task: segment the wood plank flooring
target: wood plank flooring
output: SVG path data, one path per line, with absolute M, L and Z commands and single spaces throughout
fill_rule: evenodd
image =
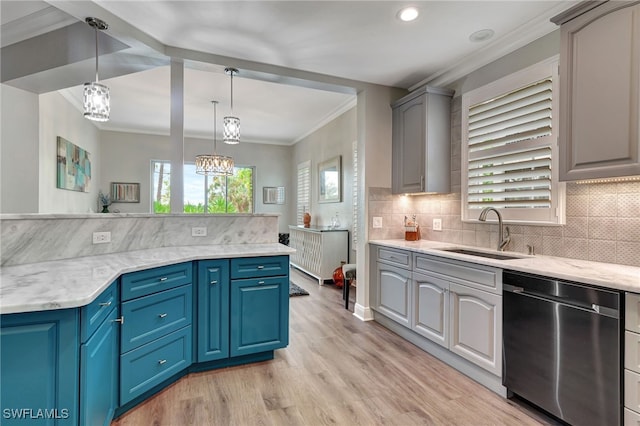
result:
M 286 349 L 276 350 L 275 360 L 189 375 L 114 421 L 112 426 L 147 425 L 375 425 L 535 425 L 548 424 L 544 418 L 511 401 L 502 398 L 374 322 L 361 322 L 344 309 L 340 291 L 332 286 L 320 286 L 312 279 L 292 268 L 291 276 L 294 282 L 309 291 L 311 295 L 290 298 L 290 344 Z

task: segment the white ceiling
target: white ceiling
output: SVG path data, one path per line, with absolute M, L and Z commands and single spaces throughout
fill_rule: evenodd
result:
M 284 1 L 121 1 L 49 2 L 54 8 L 42 1 L 16 2 L 2 0 L 2 40 L 20 41 L 36 34 L 30 23 L 47 21 L 42 17 L 67 12 L 41 25 L 54 28 L 71 16 L 77 22 L 87 16 L 107 17 L 111 14 L 166 46 L 184 49 L 358 81 L 411 89 L 426 83 L 441 85 L 449 83 L 475 69 L 556 29 L 548 18 L 574 5 L 575 1 Z M 354 104 L 355 96 L 252 79 L 250 70 L 240 69 L 240 75 L 234 79 L 234 113 L 241 118 L 242 141 L 292 144 L 327 120 Z M 165 66 L 103 81 L 112 89 L 112 119 L 101 128 L 168 134 L 169 114 L 169 69 Z M 223 73 L 224 63 L 215 65 L 190 62 L 185 70 L 185 131 L 187 135 L 207 137 L 212 131 L 211 99 L 220 100 L 218 119 L 228 113 L 229 77 Z M 421 13 L 416 22 L 404 23 L 396 18 L 397 10 L 408 4 L 417 6 Z M 494 30 L 496 35 L 490 40 L 478 43 L 469 40 L 470 33 L 487 28 Z M 80 86 L 65 90 L 65 95 L 79 106 Z M 111 35 L 119 30 L 110 28 Z

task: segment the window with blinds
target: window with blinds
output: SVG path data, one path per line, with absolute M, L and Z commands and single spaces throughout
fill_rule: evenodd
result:
M 297 224 L 302 226 L 304 213 L 310 211 L 310 199 L 311 177 L 310 161 L 304 161 L 306 162 L 299 163 L 297 169 Z
M 463 95 L 463 169 L 468 174 L 463 181 L 463 220 L 476 220 L 483 208 L 492 207 L 500 210 L 504 220 L 527 223 L 562 223 L 561 204 L 563 192 L 557 178 L 557 59 L 554 58 Z

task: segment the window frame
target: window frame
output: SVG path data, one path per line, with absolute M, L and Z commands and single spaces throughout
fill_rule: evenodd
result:
M 184 193 L 183 196 L 183 210 L 182 214 L 194 215 L 195 214 L 220 215 L 229 215 L 256 214 L 256 166 L 235 165 L 234 168 L 241 169 L 251 169 L 252 173 L 251 178 L 252 192 L 251 211 L 238 213 L 225 211 L 220 213 L 215 212 L 210 212 L 208 208 L 208 189 L 211 179 L 218 176 L 202 175 L 204 184 L 202 189 L 204 198 L 204 212 L 185 212 L 184 209 Z M 164 163 L 171 166 L 171 162 L 167 160 L 157 160 L 155 159 L 150 161 L 150 182 L 151 182 L 149 195 L 150 197 L 150 212 L 153 214 L 170 214 L 170 211 L 166 213 L 160 212 L 155 212 L 155 206 L 154 201 L 155 193 L 154 189 L 155 181 L 155 164 Z M 228 210 L 228 195 L 225 198 L 225 210 Z M 224 175 L 225 179 L 225 184 L 228 188 L 228 177 Z M 196 163 L 190 162 L 185 162 L 184 165 L 193 165 Z M 169 177 L 169 189 L 171 186 L 171 180 Z M 224 194 L 228 194 L 227 190 Z
M 559 181 L 559 149 L 558 145 L 559 107 L 559 55 L 547 59 L 466 93 L 462 95 L 461 123 L 461 218 L 463 222 L 481 223 L 478 219 L 481 209 L 468 207 L 469 189 L 469 110 L 471 106 L 496 98 L 549 77 L 552 81 L 552 135 L 541 138 L 529 140 L 523 143 L 534 146 L 551 147 L 551 208 L 497 208 L 501 213 L 504 223 L 531 225 L 561 225 L 565 223 L 565 184 Z M 511 151 L 504 148 L 500 154 Z

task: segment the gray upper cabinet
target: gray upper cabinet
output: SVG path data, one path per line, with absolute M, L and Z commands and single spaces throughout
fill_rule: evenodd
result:
M 450 191 L 450 107 L 453 91 L 430 87 L 426 87 L 411 93 L 392 104 L 393 114 L 392 155 L 392 192 L 396 194 L 401 193 L 414 193 L 429 192 L 446 193 Z
M 611 1 L 594 8 L 592 2 L 585 2 L 582 10 L 554 18 L 554 22 L 561 24 L 560 100 L 560 180 L 566 181 L 636 175 L 640 174 L 640 90 L 640 2 Z

